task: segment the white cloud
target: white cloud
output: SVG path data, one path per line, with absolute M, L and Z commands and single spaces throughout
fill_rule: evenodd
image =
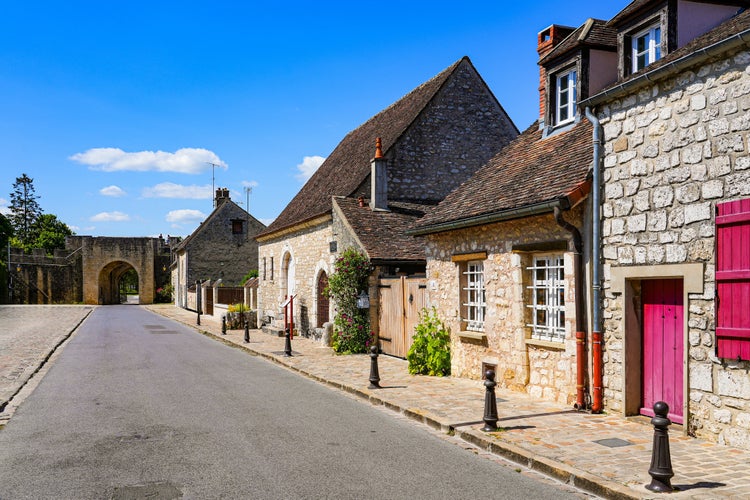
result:
M 224 162 L 212 151 L 201 148 L 182 148 L 173 153 L 161 151 L 126 152 L 118 148 L 93 148 L 81 153 L 77 153 L 69 157 L 69 159 L 88 166 L 93 170 L 98 170 L 107 172 L 124 171 L 138 171 L 142 172 L 151 171 L 196 174 L 212 169 L 211 162 L 225 169 L 229 166 Z
M 325 158 L 320 156 L 306 156 L 303 158 L 303 162 L 297 165 L 299 172 L 295 177 L 301 182 L 306 182 L 315 172 L 319 167 L 325 160 Z
M 205 214 L 198 210 L 190 209 L 181 209 L 168 212 L 166 216 L 166 221 L 172 223 L 178 224 L 183 223 L 199 222 L 203 220 L 207 217 Z
M 9 201 L 3 198 L 0 198 L 0 213 L 6 215 L 10 213 L 9 202 Z
M 148 188 L 144 188 L 141 195 L 146 198 L 169 198 L 192 199 L 212 199 L 212 189 L 211 185 L 184 185 L 168 182 L 164 182 Z
M 130 216 L 124 213 L 117 211 L 112 212 L 102 212 L 91 217 L 89 221 L 96 222 L 124 222 L 130 220 Z
M 121 197 L 126 196 L 127 193 L 119 187 L 115 185 L 113 185 L 100 189 L 99 193 L 104 196 L 113 197 Z
M 241 183 L 242 186 L 244 187 L 248 187 L 252 189 L 258 186 L 260 184 L 256 181 L 244 181 L 244 179 Z

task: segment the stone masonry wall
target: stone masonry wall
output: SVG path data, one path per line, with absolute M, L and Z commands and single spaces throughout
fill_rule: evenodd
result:
M 483 362 L 497 366 L 497 381 L 500 386 L 527 393 L 537 398 L 571 404 L 575 401 L 576 385 L 574 279 L 572 254 L 565 250 L 564 255 L 566 285 L 565 292 L 566 340 L 562 343 L 532 341 L 527 327 L 528 313 L 525 300 L 528 277 L 526 266 L 531 264 L 532 252 L 513 252 L 514 246 L 570 239 L 570 234 L 558 226 L 551 215 L 546 215 L 436 234 L 427 236 L 426 250 L 429 303 L 437 308 L 438 315 L 451 330 L 452 376 L 476 379 L 481 377 Z M 460 337 L 461 321 L 460 277 L 459 264 L 452 261 L 452 255 L 478 252 L 487 251 L 487 257 L 484 263 L 484 276 L 486 293 L 485 340 Z M 565 218 L 581 229 L 582 209 L 578 208 L 571 212 L 565 212 Z
M 317 306 L 316 292 L 317 280 L 320 270 L 325 271 L 329 276 L 332 271 L 335 254 L 331 253 L 329 243 L 334 239 L 331 222 L 327 221 L 316 226 L 298 231 L 293 234 L 260 243 L 259 247 L 260 277 L 258 295 L 259 319 L 270 316 L 276 319 L 283 319 L 283 310 L 279 308 L 286 294 L 286 275 L 283 268 L 283 258 L 289 252 L 294 260 L 295 272 L 295 295 L 294 310 L 296 328 L 303 334 L 310 333 L 302 330 L 307 326 L 316 324 Z M 263 263 L 266 259 L 266 272 L 264 280 Z M 271 276 L 271 258 L 273 258 L 273 280 Z
M 505 145 L 517 136 L 516 128 L 471 65 L 465 60 L 444 87 L 399 140 L 398 146 L 389 152 L 388 184 L 388 198 L 398 200 L 428 200 L 439 201 L 464 181 Z M 369 198 L 369 185 L 364 195 Z
M 615 266 L 654 266 L 654 276 L 659 276 L 659 265 L 701 263 L 704 267 L 703 294 L 689 293 L 687 333 L 689 400 L 689 433 L 728 444 L 750 448 L 750 380 L 747 374 L 750 364 L 716 360 L 715 355 L 715 283 L 715 203 L 750 197 L 750 158 L 748 154 L 748 131 L 750 127 L 750 52 L 744 50 L 682 72 L 677 76 L 642 89 L 635 94 L 601 107 L 600 114 L 605 136 L 603 215 L 602 229 L 605 285 L 605 399 L 609 409 L 620 410 L 626 383 L 640 383 L 623 381 L 623 295 L 612 293 L 609 280 Z

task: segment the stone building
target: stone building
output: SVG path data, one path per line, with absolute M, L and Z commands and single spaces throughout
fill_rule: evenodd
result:
M 611 412 L 626 415 L 651 415 L 653 402 L 663 400 L 669 404 L 671 420 L 684 424 L 685 433 L 750 449 L 750 201 L 750 161 L 748 157 L 750 121 L 750 12 L 745 1 L 704 2 L 640 1 L 633 2 L 608 23 L 618 32 L 618 82 L 580 104 L 593 110 L 603 130 L 602 227 L 605 407 Z
M 195 285 L 197 280 L 214 282 L 221 279 L 223 284 L 230 286 L 238 286 L 245 275 L 258 267 L 258 245 L 254 238 L 259 233 L 265 229 L 264 225 L 231 200 L 229 190 L 225 188 L 217 188 L 215 195 L 215 208 L 196 230 L 177 245 L 173 252 L 172 273 L 172 282 L 175 292 L 175 304 L 180 307 L 188 308 L 187 293 L 189 288 Z
M 294 312 L 296 327 L 303 335 L 333 318 L 333 307 L 323 292 L 337 256 L 350 245 L 363 250 L 377 267 L 374 276 L 399 274 L 416 275 L 425 273 L 424 251 L 404 232 L 427 208 L 437 203 L 519 133 L 468 58 L 463 58 L 369 120 L 346 136 L 271 225 L 258 236 L 260 263 L 259 307 L 261 320 L 268 321 L 281 316 L 280 305 L 287 296 L 295 295 Z M 377 139 L 382 138 L 381 157 L 373 159 Z M 377 305 L 377 286 L 370 289 L 370 304 Z M 378 330 L 376 306 L 370 308 L 374 326 Z
M 451 330 L 452 375 L 480 379 L 489 368 L 496 371 L 498 385 L 524 392 L 538 398 L 587 407 L 590 390 L 586 369 L 588 360 L 585 350 L 576 348 L 590 343 L 584 318 L 587 301 L 583 234 L 590 234 L 589 179 L 592 151 L 592 127 L 577 113 L 576 98 L 601 89 L 616 79 L 615 71 L 600 71 L 601 61 L 615 61 L 616 33 L 602 21 L 590 19 L 578 29 L 554 25 L 538 34 L 540 78 L 540 118 L 484 166 L 477 173 L 421 219 L 410 233 L 426 237 L 428 299 Z

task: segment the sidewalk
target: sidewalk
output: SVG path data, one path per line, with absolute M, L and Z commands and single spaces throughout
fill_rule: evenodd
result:
M 305 338 L 296 337 L 292 340 L 293 358 L 283 357 L 284 339 L 255 330 L 250 330 L 250 343 L 245 344 L 243 330 L 230 330 L 222 337 L 220 317 L 201 316 L 201 327 L 196 326 L 196 314 L 170 305 L 145 306 L 159 314 L 194 327 L 206 334 L 287 367 L 317 381 L 359 396 L 376 405 L 383 405 L 428 425 L 456 435 L 480 447 L 598 495 L 609 498 L 750 498 L 750 475 L 746 473 L 750 458 L 750 452 L 727 447 L 684 436 L 680 426 L 673 425 L 670 430 L 670 445 L 674 476 L 671 484 L 680 490 L 670 494 L 652 493 L 644 487 L 651 481 L 648 471 L 650 465 L 653 429 L 646 419 L 635 421 L 616 416 L 579 413 L 560 405 L 533 400 L 522 394 L 497 389 L 500 433 L 481 432 L 485 389 L 481 382 L 462 379 L 414 376 L 408 374 L 406 361 L 388 356 L 378 357 L 381 389 L 369 389 L 370 358 L 366 355 L 336 356 L 331 349 Z

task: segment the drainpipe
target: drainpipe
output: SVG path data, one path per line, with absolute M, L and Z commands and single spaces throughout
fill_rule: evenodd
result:
M 600 223 L 600 196 L 602 153 L 602 128 L 600 122 L 587 106 L 584 113 L 593 126 L 593 168 L 592 191 L 592 313 L 593 322 L 592 341 L 593 400 L 591 409 L 593 413 L 601 413 L 603 409 L 603 372 L 601 305 L 601 280 L 600 273 L 601 261 L 600 250 L 601 246 Z
M 578 410 L 586 410 L 586 392 L 585 385 L 587 359 L 586 352 L 586 334 L 584 324 L 585 309 L 584 304 L 585 298 L 583 286 L 583 278 L 582 257 L 583 249 L 581 233 L 576 226 L 563 219 L 561 207 L 556 206 L 553 210 L 555 220 L 559 226 L 571 233 L 574 249 L 574 277 L 575 299 L 576 359 L 577 368 L 576 379 L 576 402 L 573 407 Z

